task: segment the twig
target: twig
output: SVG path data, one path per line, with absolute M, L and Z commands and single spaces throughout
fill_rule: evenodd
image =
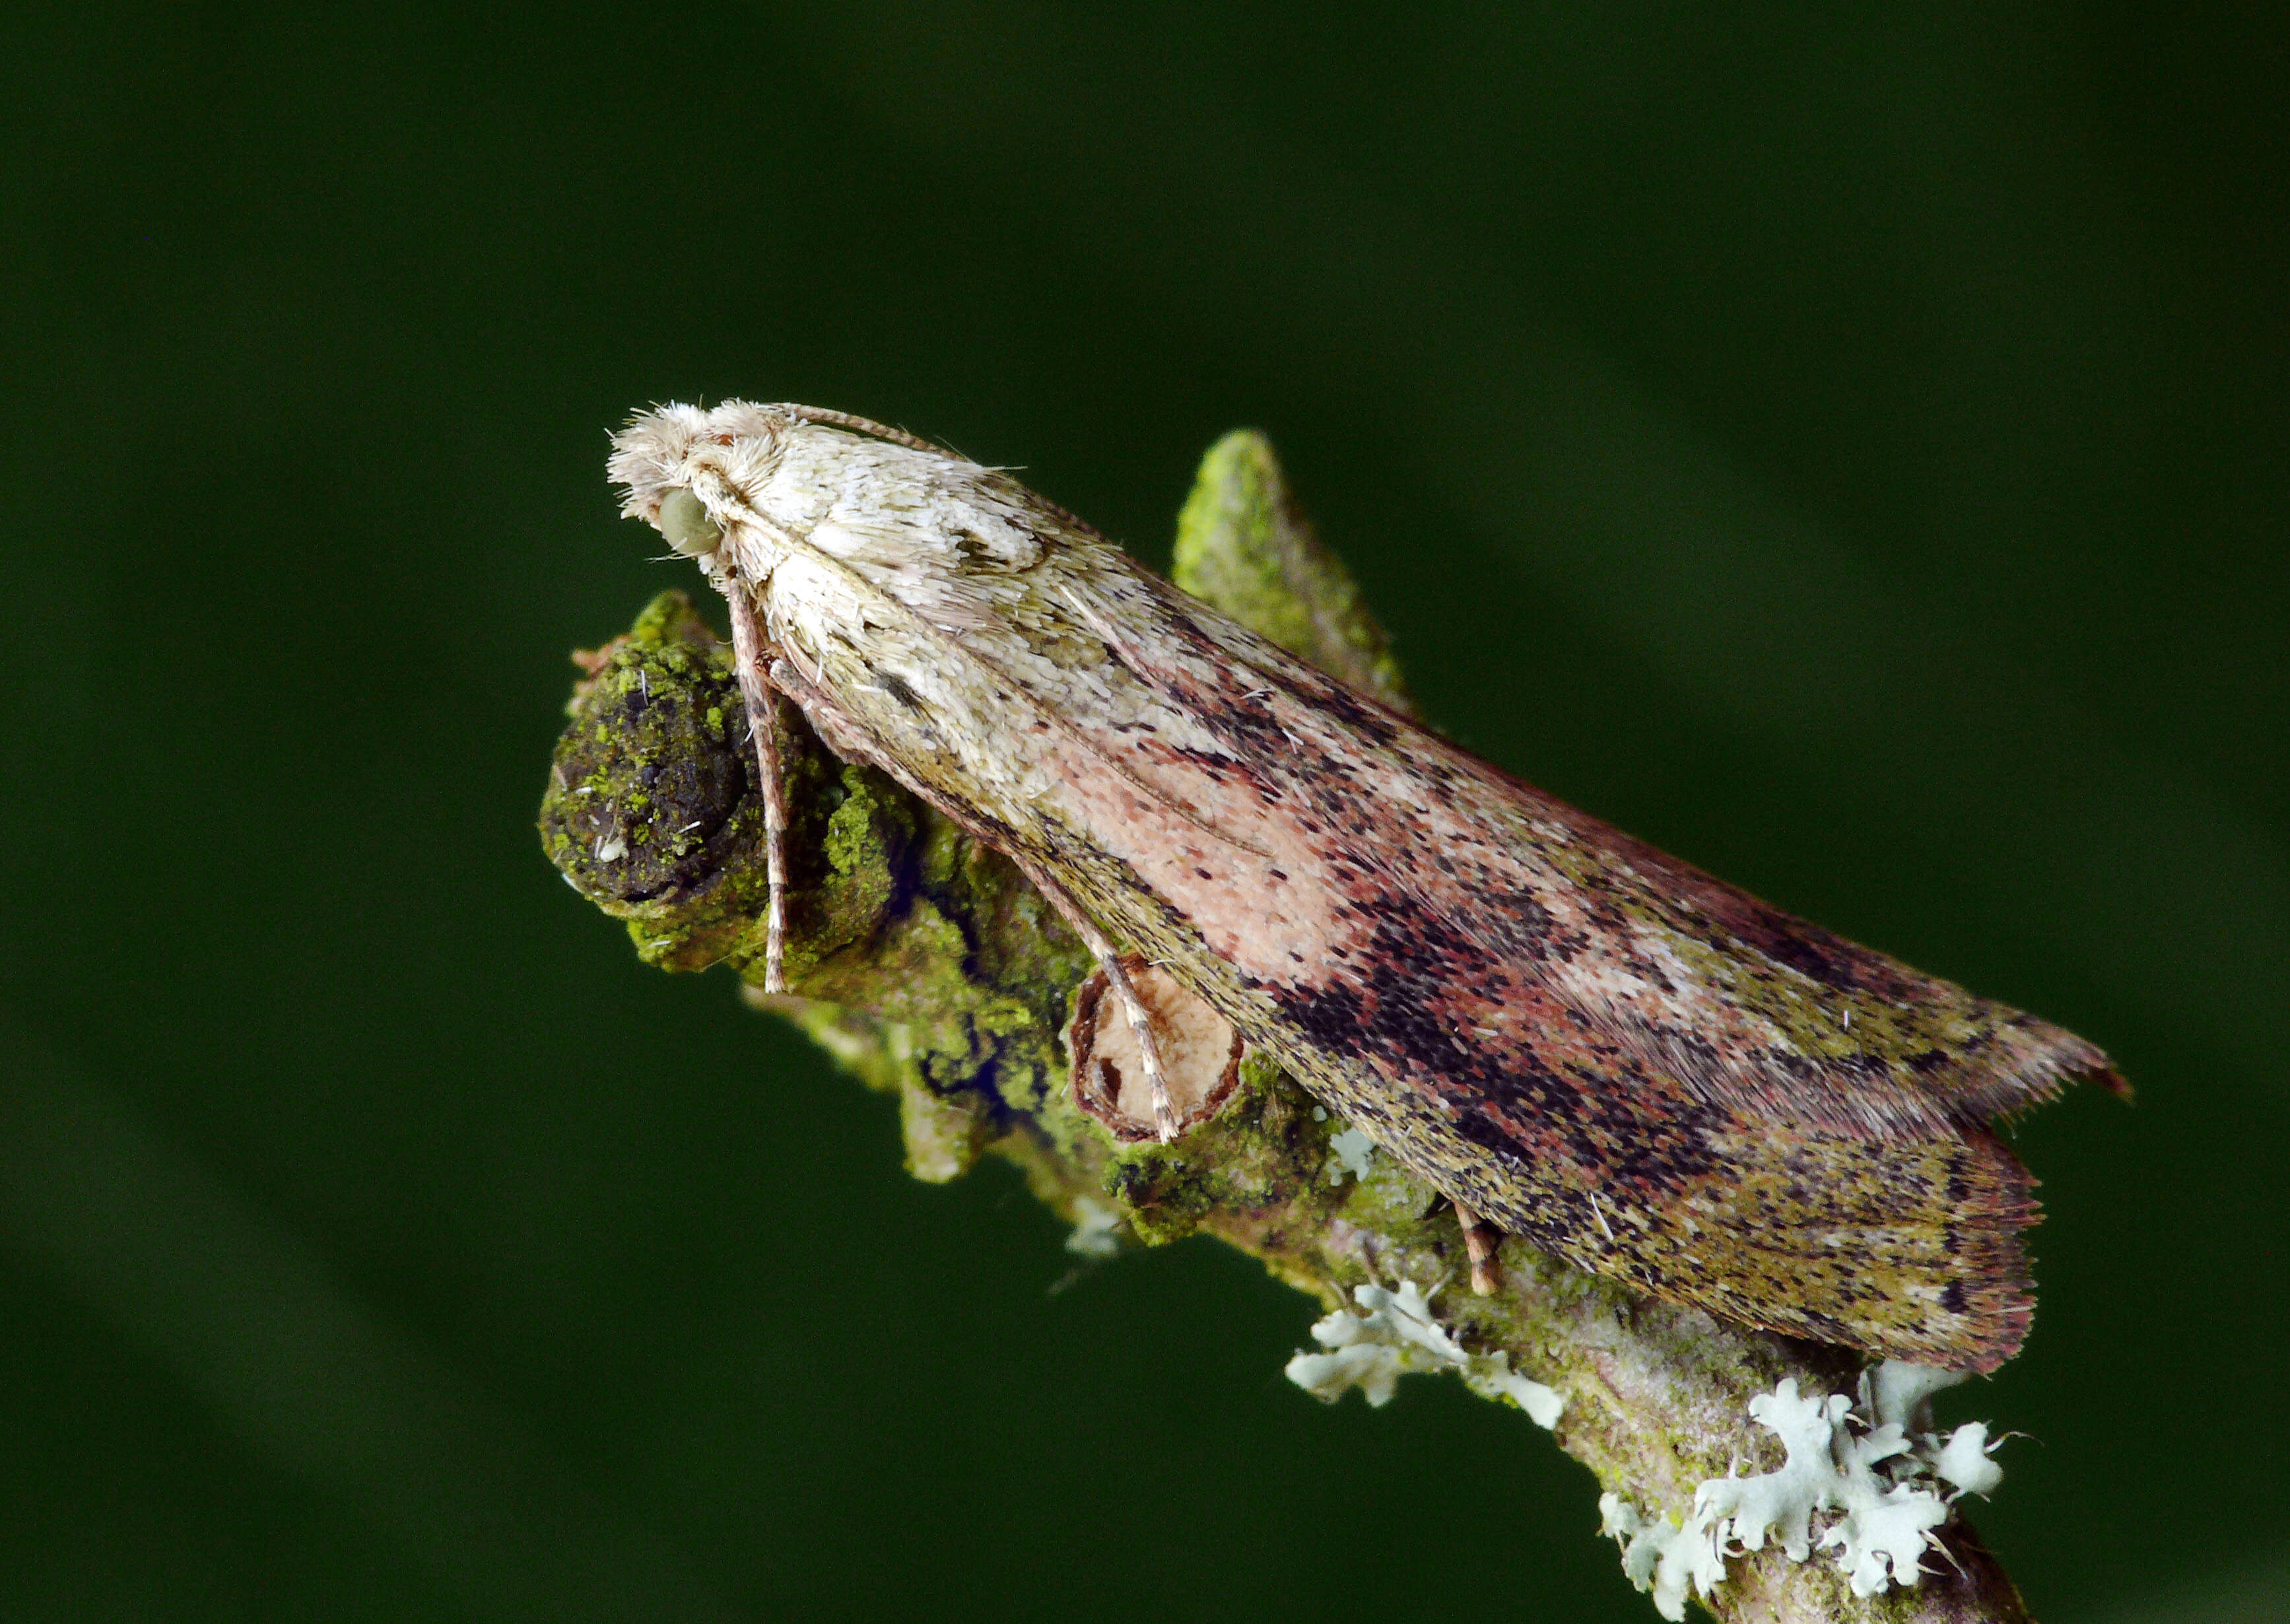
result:
M 1750 1400 L 1791 1377 L 1807 1392 L 1854 1392 L 1862 1361 L 1854 1354 L 1750 1331 L 1573 1270 L 1511 1239 L 1480 1259 L 1450 1204 L 1381 1155 L 1364 1177 L 1341 1177 L 1353 1148 L 1330 1146 L 1343 1127 L 1282 1075 L 1277 1057 L 1250 1052 L 1223 1108 L 1173 1143 L 1119 1141 L 1074 1103 L 1061 1032 L 1098 959 L 1016 869 L 872 771 L 838 762 L 790 716 L 781 749 L 793 891 L 785 898 L 784 996 L 765 995 L 769 904 L 765 813 L 730 657 L 681 593 L 669 593 L 585 668 L 541 817 L 545 847 L 575 887 L 629 924 L 641 956 L 670 970 L 731 964 L 749 982 L 750 1001 L 795 1020 L 861 1081 L 900 1096 L 909 1166 L 919 1178 L 948 1180 L 990 1153 L 1017 1164 L 1036 1195 L 1101 1245 L 1109 1220 L 1148 1246 L 1199 1231 L 1241 1248 L 1332 1309 L 1362 1285 L 1435 1282 L 1469 1270 L 1496 1290 L 1439 1299 L 1443 1324 L 1472 1354 L 1506 1354 L 1509 1368 L 1562 1396 L 1556 1441 L 1644 1516 L 1685 1521 L 1700 1482 L 1778 1465 L 1778 1449 L 1746 1419 Z M 1403 703 L 1397 664 L 1346 571 L 1301 524 L 1262 437 L 1242 433 L 1213 450 L 1180 525 L 1178 582 L 1349 682 Z M 1738 1556 L 1708 1606 L 1724 1620 L 2021 1623 L 2029 1616 L 2008 1577 L 1958 1516 L 1916 1588 L 1857 1598 L 1830 1561 L 1788 1562 L 1777 1548 Z

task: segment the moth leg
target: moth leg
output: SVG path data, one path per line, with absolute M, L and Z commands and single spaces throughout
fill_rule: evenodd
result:
M 1149 1093 L 1157 1136 L 1161 1143 L 1173 1143 L 1179 1133 L 1173 1100 L 1166 1086 L 1150 1017 L 1127 973 L 1108 946 L 1091 944 L 1109 984 L 1120 999 L 1138 1043 Z
M 1463 1201 L 1450 1197 L 1461 1227 L 1469 1266 L 1471 1284 L 1476 1295 L 1490 1295 L 1501 1289 L 1501 1277 L 1497 1252 L 1503 1235 Z
M 1043 894 L 1097 959 L 1109 985 L 1120 1000 L 1138 1044 L 1151 1101 L 1157 1137 L 1163 1144 L 1173 1142 L 1179 1132 L 1173 1100 L 1167 1088 L 1150 1016 L 1113 946 L 1059 883 L 1034 864 L 1013 855 L 1013 860 L 1030 883 Z
M 749 714 L 765 808 L 767 873 L 767 900 L 765 992 L 776 995 L 787 991 L 784 975 L 787 808 L 777 737 L 777 692 L 769 676 L 765 642 L 746 584 L 728 569 L 721 584 L 729 609 L 736 673 Z

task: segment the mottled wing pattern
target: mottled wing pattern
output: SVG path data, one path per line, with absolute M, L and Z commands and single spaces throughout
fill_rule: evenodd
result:
M 1309 841 L 1345 901 L 1349 938 L 1235 988 L 1205 977 L 1200 989 L 1423 1172 L 1500 1224 L 1585 1266 L 1750 1323 L 1936 1364 L 1993 1368 L 2024 1338 L 2031 1308 L 2018 1232 L 2035 1218 L 2030 1178 L 1988 1126 L 1997 1116 L 2048 1097 L 2066 1076 L 2108 1074 L 2105 1056 L 2081 1039 L 1790 916 L 1477 761 L 1141 572 L 1118 586 L 1100 573 L 1101 625 L 1135 626 L 1149 598 L 1152 633 L 1109 638 L 1115 658 L 1217 736 L 1221 753 L 1172 750 L 1136 732 L 1102 741 L 1109 762 L 1195 806 L 1246 804 Z
M 2034 1218 L 2030 1180 L 1990 1125 L 2078 1074 L 2110 1078 L 2106 1057 L 2079 1038 L 1798 921 L 1512 779 L 1311 668 L 1142 570 L 1095 532 L 1006 476 L 911 444 L 863 440 L 784 409 L 727 403 L 710 412 L 673 406 L 639 419 L 616 444 L 629 511 L 656 521 L 670 492 L 693 492 L 723 540 L 701 564 L 756 601 L 780 654 L 779 680 L 835 748 L 882 767 L 980 836 L 1050 876 L 1122 947 L 1164 966 L 1421 1175 L 1501 1226 L 1579 1264 L 1738 1320 L 1940 1366 L 1992 1368 L 2018 1348 L 2031 1311 L 2019 1234 Z

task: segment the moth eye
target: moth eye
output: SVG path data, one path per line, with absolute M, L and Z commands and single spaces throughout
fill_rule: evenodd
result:
M 694 493 L 685 487 L 669 492 L 661 503 L 656 524 L 670 546 L 680 554 L 695 558 L 716 550 L 723 533 Z

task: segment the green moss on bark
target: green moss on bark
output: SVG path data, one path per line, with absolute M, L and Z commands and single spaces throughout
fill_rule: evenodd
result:
M 1172 575 L 1177 585 L 1228 613 L 1294 655 L 1404 711 L 1408 708 L 1401 675 L 1387 634 L 1369 610 L 1347 565 L 1322 543 L 1295 502 L 1269 440 L 1256 430 L 1230 431 L 1208 452 L 1179 519 Z

